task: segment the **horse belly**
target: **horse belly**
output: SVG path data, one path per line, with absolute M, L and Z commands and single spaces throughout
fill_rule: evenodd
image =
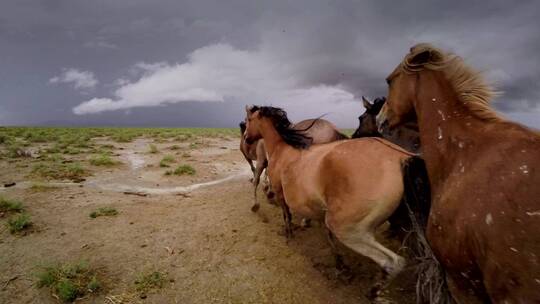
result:
M 312 183 L 299 183 L 295 180 L 293 181 L 284 179 L 282 184 L 284 196 L 287 204 L 293 213 L 306 218 L 322 220 L 326 210 L 324 201 L 321 199 Z

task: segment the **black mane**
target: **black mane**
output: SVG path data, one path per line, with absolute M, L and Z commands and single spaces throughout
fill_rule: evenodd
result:
M 246 123 L 243 121 L 239 123 L 240 131 L 241 131 L 241 135 L 243 135 L 245 133 L 246 127 Z
M 262 117 L 267 117 L 271 119 L 275 128 L 285 142 L 290 145 L 296 148 L 305 149 L 309 148 L 313 142 L 313 138 L 306 136 L 304 132 L 308 129 L 302 130 L 297 130 L 293 129 L 293 124 L 289 120 L 286 113 L 283 109 L 274 107 L 264 106 L 254 106 L 250 109 L 251 113 L 258 111 Z
M 372 106 L 369 110 L 366 110 L 367 113 L 371 115 L 378 115 L 381 110 L 383 106 L 386 101 L 386 98 L 384 97 L 379 97 L 375 99 Z

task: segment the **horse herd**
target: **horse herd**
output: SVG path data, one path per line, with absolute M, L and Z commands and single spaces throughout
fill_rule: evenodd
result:
M 460 57 L 426 44 L 418 44 L 412 48 L 395 70 L 387 77 L 388 95 L 371 103 L 364 98 L 365 113 L 359 118 L 361 124 L 351 139 L 340 133 L 332 123 L 320 118 L 292 124 L 283 109 L 265 106 L 246 107 L 246 119 L 241 124 L 242 137 L 240 147 L 254 174 L 254 212 L 258 211 L 257 188 L 262 173 L 265 168 L 270 185 L 265 192 L 282 207 L 286 237 L 292 237 L 291 211 L 305 219 L 322 220 L 327 228 L 330 243 L 335 251 L 334 239 L 376 262 L 392 278 L 405 267 L 405 259 L 377 241 L 374 235 L 377 228 L 388 219 L 393 229 L 400 230 L 406 229 L 409 213 L 403 202 L 411 203 L 406 195 L 420 191 L 409 180 L 422 177 L 426 182 L 421 188 L 427 192 L 428 203 L 411 206 L 425 230 L 425 235 L 433 253 L 445 272 L 445 279 L 453 300 L 458 303 L 540 303 L 540 136 L 538 132 L 499 117 L 488 103 L 495 93 L 479 73 L 470 68 Z M 416 164 L 411 172 L 409 164 Z

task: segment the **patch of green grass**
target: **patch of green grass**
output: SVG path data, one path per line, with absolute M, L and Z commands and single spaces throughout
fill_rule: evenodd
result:
M 7 199 L 7 198 L 0 196 L 0 212 L 21 212 L 25 209 L 24 208 L 21 202 L 16 200 Z
M 77 180 L 81 179 L 89 174 L 87 170 L 78 163 L 67 164 L 55 162 L 50 162 L 46 163 L 40 163 L 33 166 L 32 173 L 33 175 L 48 179 L 53 179 L 60 180 L 64 179 Z
M 157 289 L 161 289 L 165 285 L 166 281 L 166 274 L 156 271 L 149 273 L 143 273 L 139 275 L 134 284 L 136 289 L 141 295 L 147 293 L 152 290 Z
M 149 153 L 155 154 L 159 152 L 157 148 L 154 144 L 150 144 L 149 147 Z
M 0 134 L 0 144 L 2 144 L 8 141 L 10 137 L 8 135 L 4 134 Z
M 173 171 L 169 170 L 165 172 L 165 175 L 179 175 L 177 176 L 186 175 L 195 175 L 196 173 L 196 171 L 192 166 L 188 165 L 180 165 Z
M 25 213 L 20 213 L 22 214 L 15 215 L 10 218 L 9 219 L 7 223 L 9 230 L 12 234 L 21 232 L 22 231 L 32 226 L 32 223 L 29 215 Z
M 43 267 L 36 275 L 37 279 L 36 285 L 38 288 L 49 287 L 53 293 L 61 300 L 67 302 L 71 302 L 87 294 L 96 292 L 102 288 L 101 284 L 97 279 L 95 271 L 90 268 L 86 262 L 78 262 L 73 264 L 68 264 L 48 266 Z
M 170 164 L 175 162 L 174 156 L 168 155 L 164 157 L 163 158 L 158 165 L 161 167 L 170 167 Z
M 91 212 L 89 216 L 92 218 L 96 218 L 100 216 L 114 216 L 118 214 L 118 212 L 115 208 L 109 207 L 103 207 Z
M 65 160 L 65 158 L 60 154 L 57 153 L 54 153 L 46 155 L 45 159 L 50 161 L 57 162 L 61 162 Z
M 101 155 L 96 155 L 90 158 L 89 163 L 95 166 L 113 166 L 118 164 L 119 162 L 112 159 L 109 155 L 105 154 L 99 154 Z

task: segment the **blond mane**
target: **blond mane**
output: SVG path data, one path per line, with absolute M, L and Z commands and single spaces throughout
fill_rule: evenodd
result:
M 478 118 L 489 121 L 499 121 L 503 119 L 490 107 L 490 100 L 499 94 L 485 81 L 481 73 L 468 66 L 461 57 L 451 53 L 446 53 L 439 49 L 434 47 L 429 44 L 422 43 L 416 45 L 411 48 L 410 53 L 406 55 L 400 66 L 402 70 L 408 73 L 417 72 L 425 69 L 442 71 L 445 76 L 452 86 L 461 102 Z M 413 63 L 412 60 L 416 55 L 428 51 L 430 54 L 428 63 L 419 64 Z

